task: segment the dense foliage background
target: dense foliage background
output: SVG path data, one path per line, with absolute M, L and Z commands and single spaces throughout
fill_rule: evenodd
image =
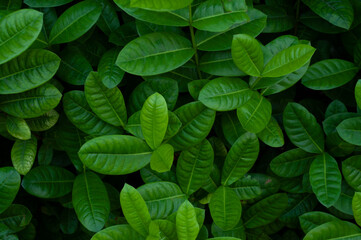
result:
M 361 0 L 355 0 L 193 0 L 51 0 L 0 0 L 0 128 L 1 142 L 0 179 L 0 239 L 12 240 L 17 239 L 167 240 L 303 239 L 308 240 L 338 239 L 361 239 L 361 114 L 361 82 L 357 81 L 361 63 Z

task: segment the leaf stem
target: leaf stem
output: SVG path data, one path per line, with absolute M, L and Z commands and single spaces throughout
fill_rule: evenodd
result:
M 199 58 L 197 50 L 197 45 L 195 40 L 195 36 L 194 29 L 192 25 L 193 21 L 192 16 L 192 6 L 190 3 L 189 8 L 189 25 L 191 37 L 192 44 L 195 51 L 195 55 L 194 55 L 196 66 L 197 71 L 199 79 L 202 79 L 202 75 L 199 66 Z

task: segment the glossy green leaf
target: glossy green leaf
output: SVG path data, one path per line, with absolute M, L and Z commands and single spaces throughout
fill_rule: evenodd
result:
M 268 123 L 268 124 L 262 131 L 257 134 L 257 137 L 263 142 L 269 146 L 274 147 L 282 147 L 284 144 L 284 138 L 282 130 L 279 125 L 277 121 L 273 118 L 271 118 L 271 119 Z
M 168 112 L 167 105 L 166 101 L 162 95 L 158 93 L 155 93 L 149 97 L 145 102 L 141 111 L 140 116 L 140 120 L 142 132 L 145 139 L 148 145 L 153 149 L 155 149 L 160 146 L 165 136 L 168 124 Z
M 120 194 L 120 200 L 122 208 L 123 213 L 128 222 L 132 227 L 134 229 L 143 236 L 148 236 L 148 229 L 151 219 L 147 206 L 144 200 L 141 195 L 136 189 L 129 185 L 125 184 Z
M 355 193 L 355 190 L 349 186 L 346 182 L 347 181 L 342 181 L 341 188 L 341 192 L 340 196 L 336 202 L 334 203 L 332 207 L 336 209 L 342 213 L 347 214 L 352 216 L 353 215 L 352 206 L 352 199 Z
M 19 55 L 32 45 L 38 36 L 42 28 L 43 22 L 43 17 L 42 13 L 35 10 L 29 9 L 22 9 L 7 15 L 0 20 L 0 27 L 1 31 L 0 36 L 0 65 L 14 58 Z
M 252 93 L 247 101 L 242 103 L 242 104 L 237 110 L 237 114 L 238 118 L 241 123 L 242 127 L 246 130 L 253 133 L 258 133 L 265 129 L 271 119 L 272 109 L 271 103 L 265 98 L 256 91 L 252 91 Z
M 322 153 L 324 149 L 324 138 L 323 133 L 321 127 L 317 122 L 316 118 L 303 106 L 297 103 L 289 103 L 285 109 L 283 115 L 283 121 L 286 133 L 293 144 L 307 152 L 314 153 Z
M 213 125 L 215 118 L 216 111 L 207 108 L 200 102 L 193 102 L 186 104 L 174 111 L 174 112 L 182 123 L 182 125 L 177 134 L 170 139 L 168 143 L 172 145 L 176 151 L 186 149 L 192 146 L 201 142 L 209 133 Z
M 261 76 L 263 68 L 264 62 L 264 58 L 260 43 L 252 37 L 246 34 L 238 34 L 233 37 L 232 46 L 232 57 L 237 67 L 243 72 L 249 75 L 254 76 Z
M 32 131 L 44 131 L 48 130 L 54 126 L 58 121 L 59 117 L 59 113 L 54 110 L 50 110 L 50 111 L 38 117 L 34 118 L 30 118 L 26 119 L 26 122 L 29 127 Z
M 116 240 L 114 239 L 121 240 L 126 240 L 130 239 L 135 240 L 141 240 L 145 239 L 139 234 L 129 225 L 121 224 L 123 225 L 115 225 L 104 229 L 95 234 L 91 239 L 92 240 Z
M 294 26 L 294 21 L 293 17 L 282 5 L 276 4 L 270 4 L 266 5 L 260 5 L 256 6 L 257 9 L 261 11 L 265 14 L 267 15 L 267 24 L 263 30 L 264 33 L 271 33 L 284 32 L 293 28 Z
M 341 221 L 332 221 L 323 224 L 313 229 L 309 232 L 308 232 L 304 238 L 304 240 L 316 240 L 337 239 L 357 239 L 361 237 L 361 230 L 355 225 L 349 222 Z
M 79 150 L 79 156 L 82 162 L 89 168 L 100 173 L 110 175 L 119 175 L 128 174 L 137 171 L 145 166 L 150 162 L 151 156 L 151 150 L 144 141 L 133 136 L 119 135 L 112 135 L 108 136 L 103 136 L 95 138 L 85 143 Z
M 22 182 L 22 187 L 30 194 L 40 198 L 55 198 L 64 196 L 72 191 L 73 184 L 75 177 L 72 173 L 65 169 L 60 167 L 52 166 L 39 166 L 39 167 L 32 169 L 24 178 Z
M 136 75 L 149 76 L 164 73 L 175 69 L 185 64 L 193 56 L 194 52 L 190 41 L 179 35 L 172 33 L 151 33 L 136 39 L 132 41 L 123 48 L 118 57 L 116 64 L 125 71 Z
M 252 199 L 257 197 L 261 194 L 261 190 L 260 183 L 255 179 L 251 178 L 251 176 L 245 176 L 237 181 L 231 185 L 230 186 L 235 192 L 238 195 L 239 199 L 244 200 Z
M 305 0 L 301 1 L 306 4 L 313 11 L 321 17 L 329 22 L 334 25 L 345 29 L 349 29 L 353 21 L 354 17 L 352 6 L 349 1 L 345 0 L 325 0 L 319 1 Z
M 354 118 L 350 118 L 343 121 L 336 128 L 338 133 L 342 139 L 349 143 L 359 146 L 361 145 L 360 136 L 361 138 L 360 132 L 361 128 L 360 130 L 361 117 L 356 117 Z
M 173 147 L 169 144 L 164 144 L 155 149 L 151 156 L 150 165 L 152 169 L 160 173 L 170 171 L 171 168 L 173 163 L 174 157 L 174 151 Z
M 6 125 L 7 131 L 8 129 L 9 134 L 18 139 L 23 140 L 27 140 L 31 138 L 31 131 L 27 123 L 24 119 L 19 118 L 9 115 L 8 117 L 7 115 Z
M 179 240 L 195 240 L 197 237 L 200 227 L 197 221 L 197 218 L 195 209 L 191 203 L 187 200 L 179 207 L 179 208 L 176 215 L 176 227 L 177 235 Z
M 70 42 L 76 40 L 84 34 L 96 23 L 100 16 L 102 9 L 101 5 L 94 1 L 90 0 L 86 0 L 81 2 L 74 5 L 66 10 L 58 19 L 54 25 L 50 33 L 49 40 L 49 44 L 57 44 Z
M 361 191 L 361 178 L 360 180 L 361 174 L 361 166 L 360 162 L 361 156 L 357 155 L 348 158 L 342 162 L 342 172 L 345 179 L 348 184 L 357 191 Z
M 309 61 L 316 50 L 316 49 L 308 45 L 304 44 L 299 44 L 290 47 L 281 51 L 274 56 L 266 65 L 262 73 L 262 77 L 278 77 L 286 75 L 291 73 L 299 69 Z
M 287 178 L 299 176 L 309 171 L 309 167 L 315 158 L 315 154 L 310 153 L 306 152 L 299 148 L 296 148 L 282 153 L 276 157 L 271 161 L 270 166 L 271 170 L 277 175 L 281 177 L 287 177 Z
M 69 120 L 78 128 L 85 133 L 94 135 L 117 134 L 121 133 L 120 129 L 119 129 L 114 126 L 109 124 L 102 120 L 98 117 L 92 112 L 90 107 L 87 102 L 84 92 L 75 90 L 68 92 L 64 95 L 63 101 L 63 105 L 64 111 Z
M 201 71 L 212 75 L 229 77 L 242 76 L 247 75 L 241 71 L 235 64 L 232 57 L 231 51 L 218 51 L 216 52 L 207 52 L 200 57 L 200 62 L 199 67 Z
M 214 158 L 214 153 L 211 144 L 205 139 L 200 143 L 189 148 L 189 149 L 182 151 L 177 163 L 176 174 L 178 182 L 184 193 L 190 195 L 202 187 L 206 182 L 212 170 L 212 166 Z
M 356 222 L 360 227 L 361 223 L 361 193 L 359 192 L 355 192 L 355 195 L 353 196 L 352 203 L 352 208 L 353 214 Z
M 222 185 L 229 185 L 235 182 L 240 178 L 244 176 L 252 167 L 257 159 L 259 152 L 259 143 L 258 139 L 256 135 L 252 133 L 246 133 L 241 135 L 233 145 L 230 150 L 225 160 L 222 172 Z
M 21 180 L 20 175 L 14 168 L 10 167 L 3 167 L 1 168 L 0 169 L 0 213 L 4 212 L 11 204 L 15 198 L 17 194 L 20 187 L 20 182 Z
M 41 7 L 55 7 L 59 6 L 64 5 L 74 0 L 58 0 L 50 1 L 50 2 L 47 0 L 24 0 L 24 3 L 31 7 L 37 8 L 36 7 L 40 8 Z
M 337 135 L 337 129 L 338 125 L 344 121 L 344 120 L 354 118 L 360 116 L 359 114 L 355 113 L 343 112 L 345 113 L 341 113 L 335 114 L 327 118 L 323 121 L 323 128 L 326 135 L 330 135 L 336 133 Z
M 98 66 L 99 77 L 100 77 L 102 82 L 105 86 L 109 88 L 113 88 L 117 86 L 122 80 L 125 72 L 116 65 L 116 60 L 119 54 L 119 50 L 117 49 L 111 49 L 104 54 L 101 59 Z
M 244 0 L 241 0 L 229 2 L 224 2 L 220 0 L 210 0 L 202 3 L 198 6 L 194 12 L 192 21 L 192 25 L 196 28 L 200 30 L 208 31 L 213 32 L 220 32 L 224 31 L 228 29 L 233 25 L 239 23 L 245 22 L 248 20 L 248 16 L 246 14 L 247 6 Z
M 186 200 L 186 196 L 177 184 L 170 182 L 159 181 L 161 182 L 156 182 L 150 183 L 143 185 L 137 189 L 143 198 L 149 210 L 150 215 L 152 219 L 159 219 L 167 217 L 178 210 L 179 206 Z
M 72 201 L 74 208 L 79 220 L 86 229 L 93 232 L 97 232 L 101 230 L 107 221 L 110 210 L 110 205 L 108 195 L 105 187 L 102 181 L 96 174 L 89 171 L 87 171 L 77 176 L 74 182 L 72 193 Z
M 37 88 L 21 93 L 17 94 L 5 95 L 0 96 L 0 109 L 5 112 L 13 116 L 21 118 L 33 118 L 38 117 L 46 113 L 56 107 L 59 103 L 61 99 L 62 95 L 57 88 L 50 84 L 46 84 Z
M 32 215 L 30 211 L 26 206 L 18 204 L 11 204 L 5 211 L 0 214 L 0 224 L 2 224 L 6 225 L 9 230 L 10 233 L 15 233 L 20 231 L 24 229 L 30 222 L 32 218 Z
M 244 220 L 244 224 L 246 228 L 255 228 L 266 225 L 272 222 L 280 216 L 284 211 L 287 207 L 288 198 L 286 194 L 282 193 L 278 193 L 270 196 L 256 203 L 246 210 L 243 216 Z
M 325 113 L 325 119 L 326 119 L 331 116 L 340 113 L 346 113 L 348 112 L 347 108 L 344 103 L 338 100 L 333 100 L 328 106 Z
M 239 120 L 235 111 L 231 112 L 227 112 L 223 114 L 222 113 L 221 122 L 221 126 L 223 134 L 228 143 L 233 145 L 240 136 L 246 132 L 243 128 Z
M 59 67 L 60 63 L 60 58 L 55 54 L 51 52 L 46 50 L 35 49 L 33 50 L 29 50 L 12 60 L 0 66 L 0 94 L 10 94 L 22 92 L 32 89 L 39 86 L 43 84 L 52 78 L 55 74 Z
M 35 160 L 36 155 L 37 151 L 37 140 L 35 136 L 32 136 L 31 139 L 27 140 L 17 140 L 14 144 L 11 150 L 11 159 L 14 167 L 21 175 L 25 175 L 29 172 L 32 167 Z
M 98 73 L 94 72 L 91 72 L 86 80 L 84 88 L 85 94 L 86 99 L 90 107 L 97 116 L 104 121 L 114 126 L 125 126 L 127 119 L 127 113 L 125 104 L 123 96 L 120 90 L 116 87 L 110 89 L 103 85 L 100 78 Z
M 180 9 L 186 7 L 191 4 L 193 0 L 162 0 L 158 1 L 146 0 L 130 0 L 130 7 L 140 8 L 149 10 L 160 11 L 168 11 Z
M 302 229 L 306 234 L 313 229 L 325 223 L 338 220 L 338 218 L 330 214 L 324 212 L 315 211 L 311 212 L 305 213 L 299 217 L 300 224 Z
M 341 183 L 342 177 L 336 161 L 333 157 L 326 153 L 322 153 L 324 154 L 317 156 L 310 166 L 310 180 L 313 192 L 315 193 L 318 199 L 324 206 L 329 207 L 333 205 L 338 199 L 341 193 Z
M 227 187 L 221 186 L 213 193 L 209 206 L 212 218 L 217 225 L 224 230 L 229 230 L 233 228 L 237 225 L 240 220 L 241 215 L 242 211 L 242 206 L 237 195 L 231 188 Z
M 108 36 L 113 32 L 117 30 L 120 26 L 120 22 L 117 15 L 117 9 L 115 5 L 114 6 L 113 1 L 105 0 L 95 0 L 102 5 L 103 9 L 103 10 L 100 17 L 97 22 L 97 26 Z
M 328 59 L 316 63 L 310 66 L 310 67 L 307 71 L 302 80 L 302 84 L 311 89 L 316 90 L 327 90 L 336 88 L 341 86 L 352 80 L 359 70 L 359 68 L 352 63 L 344 60 L 338 59 Z

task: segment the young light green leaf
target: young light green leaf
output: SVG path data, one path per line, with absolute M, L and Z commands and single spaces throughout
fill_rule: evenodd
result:
M 328 59 L 316 63 L 310 66 L 302 80 L 302 84 L 307 87 L 314 90 L 327 90 L 336 88 L 341 86 L 352 80 L 359 70 L 360 69 L 351 62 L 340 59 Z
M 359 192 L 355 192 L 355 193 L 352 200 L 352 209 L 355 220 L 358 225 L 361 226 L 361 193 Z
M 126 125 L 127 117 L 127 113 L 125 104 L 123 96 L 120 90 L 116 87 L 110 89 L 103 85 L 98 73 L 94 72 L 91 72 L 86 80 L 84 88 L 85 96 L 88 103 L 90 107 L 97 116 L 104 121 L 114 126 L 120 126 L 124 127 Z
M 156 149 L 154 151 L 152 154 L 150 162 L 151 169 L 161 173 L 164 172 L 170 171 L 171 168 L 173 163 L 174 157 L 174 150 L 171 144 L 165 144 L 160 146 Z
M 354 118 L 350 118 L 343 121 L 338 125 L 336 129 L 341 138 L 347 142 L 352 144 L 354 145 L 361 146 L 361 132 L 360 134 L 361 126 L 361 117 L 356 117 Z
M 49 44 L 56 44 L 65 43 L 73 41 L 77 39 L 87 32 L 97 21 L 101 15 L 102 9 L 101 5 L 96 2 L 92 0 L 86 0 L 81 2 L 74 5 L 66 10 L 58 19 L 55 23 L 50 33 L 49 40 Z
M 132 136 L 122 135 L 110 135 L 108 136 L 103 136 L 95 138 L 85 143 L 79 150 L 79 156 L 82 162 L 90 169 L 103 174 L 112 175 L 122 175 L 131 173 L 137 171 L 147 165 L 150 162 L 152 151 L 143 140 Z
M 310 60 L 316 49 L 308 45 L 304 44 L 297 44 L 299 45 L 294 45 L 277 53 L 266 65 L 262 73 L 262 77 L 278 77 L 286 75 L 291 73 L 299 69 L 306 64 Z
M 252 133 L 246 133 L 241 135 L 237 140 L 232 146 L 225 160 L 222 172 L 222 185 L 229 185 L 235 182 L 240 178 L 244 176 L 252 167 L 257 159 L 259 151 L 259 143 L 258 139 L 256 135 Z
M 147 143 L 153 150 L 160 146 L 165 136 L 168 125 L 168 112 L 167 105 L 166 101 L 162 95 L 158 93 L 155 93 L 149 97 L 145 102 L 141 111 L 140 116 L 140 120 L 142 132 L 145 139 Z
M 218 111 L 228 111 L 233 110 L 239 107 L 250 99 L 252 92 L 249 88 L 248 84 L 242 80 L 237 78 L 233 78 L 221 77 L 222 78 L 217 78 L 210 81 L 202 88 L 199 94 L 199 99 L 203 104 L 212 109 Z
M 42 28 L 43 24 L 43 15 L 42 13 L 32 9 L 23 9 L 11 13 L 0 19 L 0 64 L 5 63 L 24 52 L 37 38 Z
M 104 226 L 108 218 L 110 211 L 110 204 L 107 191 L 101 179 L 94 173 L 89 171 L 85 171 L 85 172 L 77 176 L 74 182 L 72 193 L 72 203 L 79 220 L 87 230 L 94 232 L 100 231 Z
M 237 34 L 239 35 L 234 35 L 232 43 L 232 57 L 236 65 L 240 70 L 249 75 L 254 76 L 261 76 L 262 71 L 264 63 L 263 54 L 260 43 L 254 38 L 246 34 Z
M 20 187 L 20 183 L 21 179 L 20 175 L 14 168 L 10 167 L 4 167 L 0 168 L 0 213 L 1 213 L 7 209 L 11 204 L 15 198 L 17 194 Z
M 323 132 L 321 126 L 317 122 L 316 118 L 303 106 L 297 103 L 289 103 L 286 107 L 283 114 L 283 121 L 286 132 L 289 138 L 293 144 L 307 152 L 314 153 L 322 153 L 324 149 L 324 139 Z
M 149 231 L 149 225 L 151 221 L 151 218 L 146 204 L 140 193 L 136 189 L 129 185 L 125 184 L 120 194 L 120 201 L 123 213 L 128 222 L 137 232 L 143 236 L 147 236 Z
M 179 9 L 184 8 L 190 5 L 193 1 L 194 0 L 161 0 L 157 1 L 147 0 L 130 0 L 130 7 L 139 8 L 156 11 L 170 11 Z
M 112 240 L 118 239 L 116 240 L 130 240 L 128 239 L 137 240 L 144 240 L 144 237 L 136 232 L 130 225 L 121 224 L 123 225 L 117 225 L 105 228 L 94 235 L 92 236 L 91 240 L 103 240 L 107 239 Z
M 217 225 L 224 230 L 229 230 L 233 228 L 237 225 L 240 220 L 241 215 L 242 211 L 242 206 L 236 193 L 231 188 L 227 187 L 221 186 L 213 193 L 209 206 L 212 218 Z
M 187 39 L 177 34 L 167 32 L 169 33 L 151 33 L 136 39 L 132 41 L 123 48 L 118 57 L 116 64 L 125 71 L 137 75 L 146 76 L 155 75 L 171 71 L 181 66 L 191 59 L 194 54 L 194 50 L 190 41 Z
M 202 187 L 206 182 L 211 172 L 214 158 L 214 153 L 211 145 L 205 138 L 202 142 L 186 150 L 182 151 L 177 163 L 176 174 L 178 182 L 184 193 L 190 195 Z
M 31 131 L 27 123 L 24 119 L 19 118 L 8 115 L 6 121 L 6 127 L 9 134 L 18 139 L 23 140 L 27 140 L 31 138 Z
M 36 155 L 37 151 L 37 140 L 35 136 L 32 136 L 31 139 L 27 140 L 17 140 L 14 144 L 11 151 L 11 159 L 14 167 L 21 175 L 25 175 L 29 172 L 32 167 L 35 160 Z
M 361 191 L 361 156 L 357 155 L 348 158 L 342 162 L 342 172 L 345 179 L 348 184 L 357 191 Z
M 329 207 L 333 205 L 338 199 L 341 193 L 341 182 L 342 178 L 341 173 L 338 167 L 338 165 L 335 159 L 327 153 L 323 153 L 315 158 L 310 167 L 310 180 L 313 192 L 315 193 L 318 199 L 324 206 Z
M 24 178 L 22 182 L 22 187 L 30 194 L 40 198 L 56 198 L 64 196 L 72 191 L 73 183 L 75 178 L 74 174 L 63 168 L 54 166 L 40 166 L 31 170 Z
M 191 203 L 187 200 L 179 207 L 179 208 L 176 215 L 176 225 L 177 235 L 179 240 L 194 240 L 196 239 L 200 229 L 200 227 L 197 221 L 197 218 L 195 209 Z

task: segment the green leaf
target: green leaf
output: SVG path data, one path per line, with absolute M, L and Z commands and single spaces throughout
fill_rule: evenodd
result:
M 317 240 L 338 239 L 356 239 L 360 238 L 361 234 L 361 230 L 355 225 L 349 222 L 341 221 L 332 221 L 323 224 L 313 229 L 309 232 L 308 232 L 304 238 L 304 240 Z
M 299 217 L 300 223 L 302 229 L 306 234 L 313 229 L 325 223 L 338 220 L 338 218 L 330 214 L 324 212 L 314 211 L 315 212 L 311 212 L 305 213 Z
M 56 198 L 64 196 L 72 191 L 73 184 L 75 177 L 72 173 L 65 169 L 60 167 L 52 166 L 39 166 L 39 167 L 32 169 L 24 178 L 22 182 L 22 187 L 30 194 L 40 198 Z
M 308 45 L 304 44 L 298 44 L 290 47 L 279 52 L 275 55 L 273 57 L 266 65 L 262 73 L 262 77 L 278 77 L 286 75 L 291 73 L 299 69 L 303 66 L 310 60 L 316 49 Z
M 361 164 L 360 159 L 361 161 L 361 156 L 357 155 L 348 158 L 342 162 L 342 173 L 344 177 L 344 178 L 349 185 L 357 191 L 361 191 Z
M 155 75 L 171 71 L 181 66 L 191 59 L 194 54 L 194 50 L 190 41 L 187 39 L 177 34 L 168 32 L 169 33 L 151 33 L 136 39 L 132 41 L 123 48 L 118 57 L 116 64 L 123 70 L 132 74 L 146 76 Z
M 177 115 L 172 112 L 168 111 L 168 116 L 169 118 L 168 123 L 168 127 L 165 135 L 165 139 L 170 139 L 172 137 L 176 134 L 177 134 L 180 129 L 182 125 L 182 123 L 177 116 Z
M 33 118 L 38 117 L 46 113 L 56 107 L 59 103 L 61 99 L 62 95 L 57 88 L 50 84 L 46 84 L 37 88 L 30 90 L 26 92 L 17 94 L 5 95 L 0 96 L 0 109 L 5 112 L 13 116 L 21 118 Z
M 70 42 L 76 40 L 84 34 L 96 23 L 99 18 L 102 11 L 101 5 L 94 1 L 90 0 L 86 0 L 72 6 L 65 11 L 58 19 L 55 23 L 50 33 L 49 40 L 49 44 L 57 44 Z
M 103 85 L 100 78 L 98 73 L 95 72 L 91 72 L 86 80 L 84 88 L 85 94 L 86 99 L 90 107 L 97 116 L 104 121 L 114 126 L 125 126 L 127 119 L 127 113 L 125 104 L 123 96 L 120 90 L 116 87 L 110 89 Z
M 113 5 L 113 1 L 105 0 L 95 0 L 102 5 L 103 9 L 103 10 L 100 17 L 97 22 L 97 26 L 108 36 L 113 32 L 117 30 L 120 26 L 120 22 L 117 15 L 117 10 L 118 10 L 114 4 Z
M 323 128 L 326 135 L 337 134 L 337 128 L 344 120 L 353 118 L 361 116 L 357 113 L 343 112 L 345 113 L 338 113 L 331 116 L 327 118 L 323 121 Z
M 171 168 L 173 163 L 174 157 L 174 151 L 173 147 L 169 144 L 166 144 L 162 145 L 153 151 L 150 162 L 151 169 L 161 173 L 164 172 L 170 171 Z
M 349 186 L 346 182 L 347 181 L 342 181 L 341 188 L 341 192 L 340 196 L 337 201 L 333 204 L 333 206 L 331 207 L 336 209 L 342 213 L 347 214 L 352 216 L 353 215 L 352 206 L 352 199 L 355 193 L 355 190 Z
M 237 195 L 231 188 L 227 187 L 221 186 L 213 193 L 209 206 L 212 218 L 217 225 L 224 230 L 229 230 L 233 228 L 237 225 L 240 220 L 241 215 L 242 211 L 242 206 Z
M 176 151 L 183 150 L 195 145 L 201 142 L 209 133 L 213 125 L 215 118 L 216 111 L 207 108 L 200 102 L 192 102 L 187 104 L 186 104 L 174 111 L 174 112 L 182 123 L 182 126 L 179 130 L 177 134 L 170 139 L 168 143 L 172 145 Z
M 307 152 L 314 153 L 322 153 L 324 149 L 324 137 L 323 132 L 321 126 L 317 122 L 316 118 L 303 106 L 297 103 L 289 103 L 286 107 L 283 114 L 283 121 L 286 133 L 293 144 Z
M 1 31 L 0 36 L 0 64 L 3 64 L 19 55 L 31 46 L 31 45 L 37 38 L 42 28 L 43 22 L 43 13 L 30 9 L 23 9 L 11 13 L 0 19 L 0 27 Z
M 281 5 L 278 3 L 272 3 L 274 4 L 262 5 L 257 5 L 256 8 L 261 11 L 265 14 L 267 15 L 267 24 L 263 30 L 263 33 L 271 33 L 284 32 L 293 28 L 294 26 L 294 18 L 287 9 L 286 9 Z
M 260 201 L 253 205 L 249 208 L 245 212 L 243 216 L 244 220 L 244 226 L 247 228 L 255 228 L 263 226 L 268 224 L 272 222 L 280 216 L 284 211 L 287 207 L 288 199 L 287 195 L 284 193 L 279 193 L 270 196 Z
M 94 232 L 100 231 L 103 227 L 108 219 L 108 217 L 110 210 L 110 205 L 108 196 L 107 191 L 102 181 L 96 174 L 89 171 L 85 171 L 85 172 L 77 176 L 74 182 L 72 193 L 72 201 L 74 208 L 79 220 L 87 230 Z
M 245 176 L 234 183 L 230 186 L 235 192 L 241 200 L 246 200 L 253 199 L 261 195 L 261 190 L 260 183 L 255 179 L 250 176 Z
M 229 144 L 233 145 L 236 140 L 243 134 L 247 131 L 243 129 L 243 128 L 239 120 L 235 111 L 231 112 L 226 112 L 222 114 L 221 121 L 221 126 L 224 137 L 227 141 Z
M 125 184 L 120 194 L 120 201 L 123 213 L 127 221 L 132 227 L 134 229 L 143 236 L 147 236 L 149 229 L 149 225 L 151 221 L 151 218 L 146 204 L 140 193 L 136 189 L 129 185 Z
M 334 25 L 345 29 L 349 29 L 354 19 L 354 16 L 352 6 L 349 1 L 345 0 L 324 0 L 320 1 L 306 0 L 302 0 L 302 2 L 312 9 L 311 10 L 329 22 Z
M 34 118 L 30 118 L 26 119 L 26 122 L 29 127 L 32 131 L 44 131 L 48 130 L 54 126 L 58 121 L 59 117 L 59 113 L 58 113 L 54 110 L 50 110 L 50 111 L 38 117 Z
M 165 136 L 168 124 L 168 112 L 167 105 L 166 101 L 162 95 L 158 93 L 155 93 L 149 97 L 145 102 L 141 111 L 140 116 L 140 120 L 142 132 L 145 139 L 149 146 L 153 149 L 155 149 L 160 146 Z
M 295 177 L 299 176 L 308 172 L 311 164 L 315 158 L 315 154 L 308 153 L 299 148 L 296 148 L 282 153 L 276 157 L 271 161 L 270 166 L 271 170 L 277 175 L 281 177 L 287 177 L 285 178 Z
M 247 9 L 247 6 L 244 0 L 227 2 L 224 2 L 220 0 L 210 0 L 202 3 L 198 6 L 194 12 L 192 21 L 192 25 L 196 28 L 200 30 L 208 31 L 213 32 L 221 32 L 229 29 L 232 25 L 241 23 L 245 22 L 249 19 L 246 13 Z
M 353 214 L 356 222 L 360 227 L 361 223 L 361 193 L 359 192 L 355 192 L 355 195 L 353 196 L 352 203 L 352 208 Z
M 191 203 L 187 200 L 179 207 L 179 208 L 176 215 L 176 228 L 177 232 L 178 240 L 195 240 L 197 237 L 200 227 L 197 221 L 197 218 L 195 209 Z
M 201 143 L 191 147 L 189 149 L 182 151 L 178 159 L 176 171 L 177 180 L 184 193 L 190 195 L 195 192 L 203 186 L 206 182 L 211 172 L 214 158 L 214 154 L 213 149 L 211 145 L 205 138 Z
M 78 128 L 82 131 L 88 134 L 97 136 L 98 135 L 115 134 L 119 134 L 121 133 L 120 129 L 119 129 L 114 126 L 107 123 L 99 118 L 92 112 L 90 107 L 87 102 L 84 92 L 75 90 L 68 92 L 64 95 L 63 101 L 63 105 L 64 111 L 69 120 Z
M 20 231 L 24 229 L 30 222 L 32 218 L 32 214 L 31 213 L 27 207 L 19 204 L 11 204 L 5 211 L 0 214 L 0 224 L 2 224 L 6 225 L 9 230 L 10 233 L 15 233 Z
M 19 118 L 8 115 L 6 121 L 6 127 L 9 133 L 9 134 L 18 139 L 23 140 L 27 140 L 31 138 L 31 131 L 28 125 L 24 119 Z
M 232 146 L 225 160 L 222 172 L 222 185 L 229 185 L 235 182 L 239 179 L 243 177 L 252 167 L 257 159 L 259 151 L 259 143 L 258 139 L 256 135 L 252 133 L 246 133 L 241 135 L 237 140 Z
M 340 113 L 346 113 L 348 112 L 347 108 L 344 103 L 338 100 L 333 100 L 328 106 L 325 113 L 325 119 L 327 119 L 327 118 Z
M 119 135 L 113 135 L 109 136 L 103 136 L 95 138 L 85 143 L 79 150 L 79 156 L 82 162 L 90 169 L 103 174 L 112 175 L 122 175 L 131 173 L 137 171 L 145 166 L 150 162 L 151 156 L 151 150 L 144 141 L 133 136 Z
M 56 0 L 52 1 L 44 0 L 24 0 L 24 3 L 29 6 L 35 8 L 42 8 L 51 7 L 55 7 L 59 6 L 64 5 L 73 1 L 74 0 Z
M 264 63 L 264 59 L 263 54 L 260 43 L 254 38 L 246 34 L 237 34 L 239 35 L 234 35 L 232 43 L 232 57 L 237 67 L 243 72 L 249 75 L 254 76 L 259 76 L 261 75 Z
M 241 123 L 243 128 L 247 131 L 254 133 L 258 133 L 265 129 L 271 119 L 272 109 L 271 103 L 269 101 L 256 91 L 253 91 L 248 100 L 248 101 L 242 103 L 242 104 L 237 110 L 237 114 L 238 118 Z
M 356 117 L 354 118 L 350 118 L 343 121 L 336 128 L 338 133 L 343 140 L 354 145 L 361 146 L 360 136 L 361 137 L 360 131 L 361 117 Z
M 147 0 L 130 0 L 130 7 L 139 8 L 156 11 L 170 11 L 179 9 L 184 8 L 191 4 L 194 0 L 161 0 L 157 1 Z
M 277 121 L 277 120 L 272 117 L 268 123 L 268 125 L 262 131 L 257 134 L 257 137 L 263 142 L 269 146 L 274 147 L 282 147 L 284 144 L 284 138 L 282 130 L 279 125 Z
M 357 105 L 361 110 L 361 80 L 358 80 L 356 85 L 355 88 L 355 97 Z
M 315 193 L 318 199 L 324 206 L 329 207 L 333 205 L 338 199 L 341 193 L 341 183 L 342 177 L 336 161 L 333 157 L 326 153 L 322 153 L 324 154 L 317 156 L 310 166 L 310 180 L 313 192 Z
M 55 54 L 49 51 L 45 50 L 37 49 L 29 50 L 12 60 L 0 66 L 0 94 L 10 94 L 23 92 L 34 88 L 39 86 L 43 84 L 52 78 L 55 74 L 59 67 L 60 63 L 60 58 Z
M 249 100 L 252 93 L 249 88 L 248 84 L 244 81 L 240 79 L 236 78 L 232 78 L 220 77 L 222 78 L 217 78 L 210 81 L 202 88 L 199 94 L 199 100 L 207 107 L 217 111 L 228 111 L 233 110 L 241 106 L 245 102 Z
M 17 194 L 20 187 L 20 183 L 21 179 L 19 174 L 14 168 L 10 167 L 3 167 L 1 168 L 0 169 L 0 213 L 4 212 L 11 204 L 15 198 Z
M 37 149 L 37 139 L 33 136 L 28 140 L 17 140 L 14 144 L 11 150 L 11 158 L 14 168 L 22 175 L 26 175 L 30 170 L 35 160 Z
M 327 90 L 336 88 L 341 86 L 352 80 L 359 70 L 360 69 L 351 62 L 340 59 L 328 59 L 316 63 L 310 66 L 302 80 L 302 84 L 307 87 L 314 90 Z
M 108 88 L 113 88 L 117 86 L 122 80 L 125 73 L 125 72 L 116 65 L 116 60 L 119 54 L 119 49 L 112 49 L 108 51 L 102 56 L 102 57 L 99 63 L 98 68 L 99 76 L 103 84 Z
M 141 186 L 137 189 L 143 198 L 149 210 L 150 215 L 152 219 L 158 219 L 165 218 L 177 211 L 180 205 L 186 200 L 186 196 L 177 184 L 170 182 L 166 182 L 160 181 L 162 182 L 156 182 L 145 184 Z
M 231 51 L 227 51 L 207 52 L 203 54 L 201 58 L 200 59 L 199 67 L 201 71 L 212 75 L 218 76 L 233 77 L 242 76 L 247 75 L 241 71 L 235 64 L 232 58 L 232 56 Z
M 128 239 L 137 240 L 144 240 L 144 237 L 139 234 L 129 225 L 121 224 L 123 225 L 117 225 L 109 227 L 106 228 L 95 234 L 91 239 L 92 240 L 116 240 L 114 239 L 121 240 L 130 240 Z

